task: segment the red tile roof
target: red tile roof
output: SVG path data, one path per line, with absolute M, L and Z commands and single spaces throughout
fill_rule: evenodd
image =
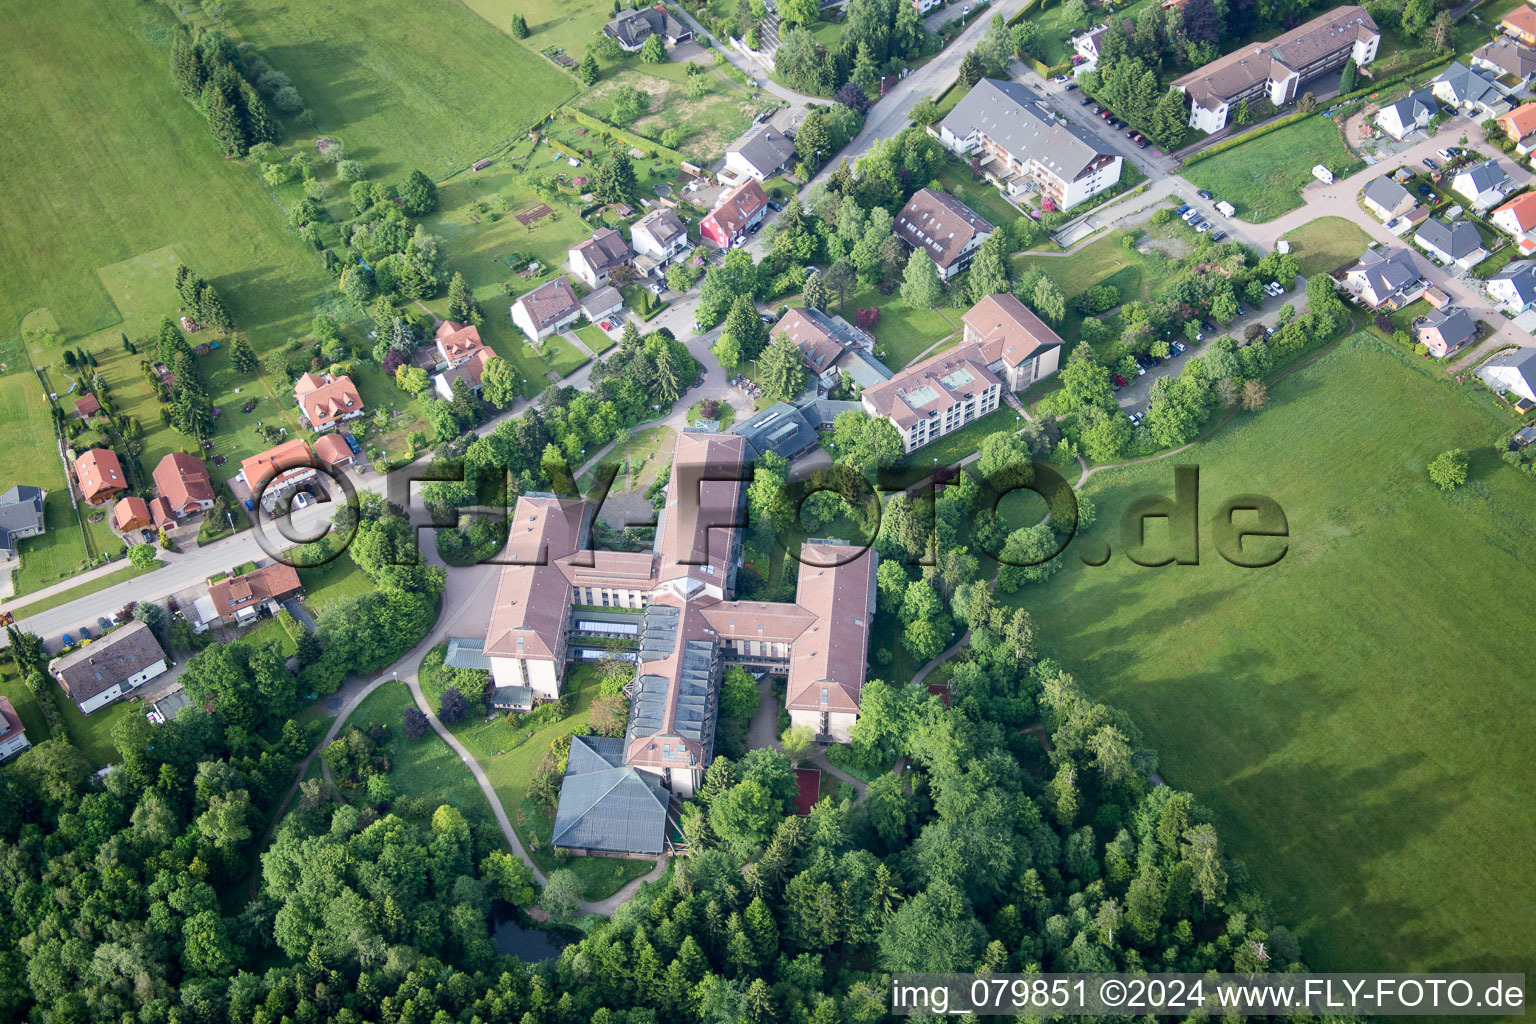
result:
M 435 333 L 435 342 L 440 354 L 445 361 L 454 362 L 473 354 L 485 347 L 478 331 L 474 325 L 460 324 L 450 320 L 444 320 L 438 326 Z
M 114 527 L 120 532 L 150 524 L 152 520 L 147 502 L 142 498 L 135 496 L 129 496 L 120 500 L 114 508 L 112 515 Z
M 314 429 L 319 430 L 333 425 L 344 417 L 362 412 L 364 405 L 358 390 L 350 378 L 344 375 L 328 379 L 311 373 L 300 376 L 293 392 L 302 413 Z
M 88 503 L 98 504 L 115 493 L 126 490 L 126 481 L 121 463 L 117 455 L 109 449 L 90 449 L 80 455 L 76 462 L 76 476 L 82 495 Z
M 719 245 L 728 245 L 733 237 L 740 232 L 754 216 L 767 205 L 767 197 L 757 179 L 752 179 L 722 197 L 715 209 L 705 217 L 700 226 L 701 234 L 712 239 Z
M 328 466 L 332 466 L 351 458 L 353 454 L 350 447 L 340 435 L 335 433 L 329 433 L 317 439 L 313 446 L 314 455 L 322 462 Z
M 200 459 L 183 452 L 172 452 L 161 459 L 153 473 L 154 483 L 161 496 L 166 499 L 171 508 L 185 513 L 215 499 L 208 468 Z
M 308 444 L 303 438 L 295 438 L 266 451 L 242 461 L 242 474 L 253 495 L 261 490 L 263 485 L 283 471 L 299 467 L 311 466 L 315 463 Z

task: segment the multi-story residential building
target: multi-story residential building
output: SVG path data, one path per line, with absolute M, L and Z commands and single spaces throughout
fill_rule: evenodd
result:
M 663 4 L 624 11 L 604 26 L 603 32 L 617 42 L 625 52 L 638 52 L 651 35 L 661 35 L 667 46 L 674 46 L 678 43 L 692 38 L 692 32 L 680 21 L 670 13 Z
M 631 229 L 631 243 L 636 256 L 635 267 L 644 276 L 663 271 L 668 263 L 689 250 L 689 239 L 686 225 L 674 210 L 663 208 L 648 213 L 635 222 Z
M 864 390 L 861 400 L 867 413 L 888 419 L 901 435 L 905 451 L 911 452 L 998 408 L 1004 390 L 1019 391 L 1056 372 L 1062 343 L 1060 337 L 1013 295 L 986 295 L 963 316 L 964 334 L 959 346 L 906 368 L 881 385 Z
M 259 495 L 264 504 L 270 505 L 316 477 L 316 460 L 307 442 L 302 438 L 295 438 L 242 461 L 242 467 L 236 478 L 247 486 L 253 498 Z
M 1190 126 L 1209 133 L 1225 129 L 1230 113 L 1244 100 L 1266 98 L 1278 108 L 1296 100 L 1304 83 L 1343 66 L 1351 57 L 1359 67 L 1370 64 L 1376 57 L 1382 34 L 1364 7 L 1350 5 L 1334 9 L 1266 43 L 1248 44 L 1175 80 L 1172 85 L 1191 98 Z
M 746 232 L 762 222 L 768 210 L 767 196 L 757 179 L 751 179 L 721 197 L 717 205 L 700 223 L 700 233 L 702 238 L 721 248 L 726 248 L 743 239 Z
M 917 191 L 897 215 L 894 222 L 895 233 L 913 250 L 922 249 L 934 262 L 941 278 L 946 281 L 970 266 L 977 250 L 993 231 L 993 226 L 952 195 L 924 188 Z
M 1483 260 L 1488 254 L 1482 245 L 1481 237 L 1475 226 L 1465 220 L 1450 223 L 1432 217 L 1419 226 L 1413 241 L 1443 265 L 1454 265 L 1467 270 Z
M 83 713 L 88 715 L 112 702 L 167 670 L 166 656 L 149 627 L 143 622 L 133 621 L 52 662 L 50 672 Z
M 1536 193 L 1527 192 L 1495 209 L 1489 219 L 1494 225 L 1512 236 L 1523 255 L 1529 255 L 1536 250 Z
M 591 237 L 568 250 L 568 263 L 573 274 L 589 288 L 596 289 L 608 283 L 614 270 L 631 265 L 633 254 L 628 244 L 617 230 L 605 227 L 597 230 Z
M 954 152 L 979 159 L 983 171 L 1012 196 L 1036 190 L 1057 209 L 1067 210 L 1116 184 L 1121 176 L 1122 156 L 1104 150 L 1087 130 L 1055 120 L 1034 92 L 1016 82 L 982 78 L 941 122 L 937 134 L 942 143 Z
M 293 393 L 304 421 L 317 433 L 334 429 L 344 422 L 360 418 L 365 410 L 363 401 L 355 384 L 347 375 L 334 376 L 327 374 L 304 373 L 296 381 Z
M 1513 314 L 1519 314 L 1536 306 L 1536 261 L 1515 261 L 1491 276 L 1486 283 L 1487 293 L 1504 308 Z
M 571 324 L 581 317 L 581 308 L 574 291 L 568 280 L 563 275 L 522 296 L 512 304 L 510 312 L 511 320 L 532 342 L 536 343 Z

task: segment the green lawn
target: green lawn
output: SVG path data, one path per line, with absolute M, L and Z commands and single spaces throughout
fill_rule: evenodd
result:
M 567 341 L 556 334 L 541 342 L 541 349 L 546 358 L 550 368 L 558 377 L 563 378 L 578 369 L 589 361 L 588 357 Z
M 1289 233 L 1287 237 L 1293 254 L 1297 255 L 1302 275 L 1308 277 L 1318 273 L 1327 273 L 1337 270 L 1358 259 L 1365 250 L 1370 238 L 1362 229 L 1351 221 L 1340 217 L 1324 217 L 1312 221 Z
M 593 352 L 600 355 L 608 349 L 616 345 L 617 341 L 595 324 L 588 324 L 574 330 L 575 335 Z
M 1183 173 L 1192 183 L 1233 204 L 1239 218 L 1252 222 L 1265 222 L 1302 205 L 1301 189 L 1312 180 L 1312 168 L 1320 163 L 1329 167 L 1337 177 L 1351 172 L 1360 165 L 1345 148 L 1339 136 L 1338 126 L 1331 120 L 1314 115 L 1188 166 Z
M 174 246 L 174 254 L 217 287 L 235 319 L 261 349 L 303 332 L 317 297 L 335 290 L 310 248 L 286 230 L 283 212 L 239 164 L 223 159 L 201 116 L 177 94 L 168 72 L 171 14 L 155 4 L 117 5 L 104 10 L 83 0 L 20 0 L 7 6 L 7 32 L 32 42 L 0 53 L 0 77 L 7 83 L 5 104 L 0 109 L 0 135 L 8 140 L 7 159 L 0 171 L 0 194 L 15 198 L 0 210 L 0 339 L 7 372 L 25 368 L 13 346 L 23 317 L 44 308 L 69 342 L 121 324 L 125 316 L 113 301 L 111 271 L 121 263 Z
M 0 695 L 8 698 L 21 721 L 23 729 L 34 746 L 51 737 L 49 727 L 35 697 L 16 673 L 14 667 L 7 665 L 5 669 L 0 671 Z
M 1022 254 L 1013 258 L 1015 274 L 1020 276 L 1032 269 L 1041 269 L 1069 299 L 1095 285 L 1106 284 L 1117 287 L 1122 301 L 1149 300 L 1154 278 L 1145 256 L 1122 245 L 1123 233 L 1113 232 L 1068 255 Z M 1075 341 L 1080 332 L 1083 316 L 1069 302 L 1066 318 L 1057 330 L 1066 341 Z
M 84 753 L 95 769 L 118 760 L 120 756 L 111 740 L 111 731 L 117 721 L 127 715 L 144 713 L 146 705 L 134 699 L 120 700 L 87 716 L 83 714 L 75 703 L 60 691 L 53 694 L 64 721 L 65 731 L 72 743 Z M 31 743 L 35 746 L 49 738 L 47 722 L 32 693 L 17 676 L 13 668 L 8 665 L 0 674 L 0 696 L 8 697 L 16 710 Z M 57 690 L 57 684 L 50 684 Z
M 298 569 L 304 588 L 305 603 L 317 619 L 322 618 L 325 607 L 342 599 L 368 592 L 372 589 L 372 583 L 353 562 L 350 555 L 344 553 L 321 565 Z
M 82 597 L 163 567 L 167 563 L 158 561 L 142 570 L 125 563 L 116 570 L 103 576 L 55 594 L 19 605 L 7 604 L 6 610 L 21 618 L 39 613 L 69 603 Z
M 1286 920 L 1299 928 L 1312 967 L 1411 971 L 1496 958 L 1505 970 L 1530 972 L 1536 941 L 1532 847 L 1536 778 L 1528 769 L 1529 737 L 1535 725 L 1525 633 L 1528 567 L 1536 562 L 1534 481 L 1500 462 L 1491 446 L 1515 421 L 1488 402 L 1471 400 L 1441 374 L 1365 335 L 1358 335 L 1271 390 L 1271 407 L 1257 418 L 1243 416 L 1187 457 L 1096 475 L 1086 488 L 1098 507 L 1097 523 L 1053 581 L 1015 596 L 1035 615 L 1044 646 L 1094 694 L 1128 710 L 1161 755 L 1161 774 L 1211 807 L 1221 834 Z M 1118 557 L 1092 570 L 1075 557 L 1120 545 L 1117 519 L 1133 498 L 1172 492 L 1172 464 L 1198 461 L 1201 472 L 1201 564 L 1149 570 Z M 1289 553 L 1271 569 L 1238 569 L 1218 557 L 1206 519 L 1223 499 L 1242 493 L 1268 494 L 1289 517 Z M 1430 486 L 1424 467 L 1438 452 L 1460 446 L 1471 452 L 1470 484 L 1449 497 Z
M 902 464 L 921 470 L 930 470 L 955 463 L 979 450 L 982 440 L 994 433 L 1022 426 L 1017 412 L 1010 407 L 1004 406 L 946 435 L 906 456 Z
M 386 754 L 391 760 L 390 778 L 398 795 L 425 800 L 433 807 L 445 802 L 458 810 L 468 819 L 494 822 L 493 814 L 483 792 L 466 765 L 445 741 L 430 729 L 419 739 L 409 740 L 403 734 L 403 711 L 415 703 L 405 683 L 384 683 L 364 700 L 347 719 L 347 725 L 356 725 L 365 731 L 376 725 L 386 726 L 391 734 Z
M 963 202 L 975 212 L 997 227 L 1005 226 L 1024 215 L 1001 195 L 998 189 L 983 179 L 979 181 L 974 178 L 968 165 L 958 157 L 950 155 L 945 158 L 936 176 L 943 189 Z
M 881 319 L 870 332 L 876 340 L 875 355 L 893 371 L 901 370 L 921 353 L 960 329 L 959 317 L 963 311 L 949 307 L 913 310 L 898 295 L 884 296 L 872 287 L 865 287 L 849 295 L 847 302 L 834 310 L 852 324 L 860 308 L 879 307 Z
M 6 488 L 19 482 L 45 488 L 45 534 L 20 542 L 21 568 L 12 574 L 17 596 L 42 588 L 80 569 L 88 558 L 78 518 L 70 502 L 68 486 L 53 431 L 49 403 L 36 377 L 27 371 L 0 376 L 0 428 L 8 442 L 5 476 Z
M 366 164 L 372 176 L 394 181 L 418 168 L 438 180 L 502 149 L 576 92 L 576 79 L 508 38 L 504 22 L 494 27 L 461 3 L 424 4 L 392 0 L 347 8 L 345 18 L 322 6 L 288 3 L 283 0 L 244 0 L 233 11 L 232 23 L 244 40 L 253 43 L 267 61 L 290 76 L 313 115 L 316 129 L 343 139 L 350 155 Z
M 568 866 L 582 879 L 586 899 L 599 899 L 611 894 L 628 881 L 647 873 L 653 867 L 650 861 L 557 855 L 550 847 L 552 816 L 545 808 L 526 799 L 527 787 L 550 744 L 557 738 L 583 730 L 598 687 L 594 666 L 576 665 L 568 668 L 564 686 L 580 691 L 575 712 L 570 716 L 529 734 L 503 715 L 487 721 L 476 716 L 450 727 L 453 733 L 478 760 L 496 791 L 526 849 L 545 872 Z M 437 709 L 440 692 L 423 673 L 422 688 L 433 708 Z
M 586 45 L 613 15 L 611 4 L 598 0 L 465 0 L 465 5 L 503 33 L 508 32 L 512 15 L 521 13 L 525 19 L 531 33 L 523 42 L 534 56 L 547 47 L 562 48 L 575 59 L 580 60 Z
M 709 89 L 697 99 L 688 96 L 685 77 L 687 60 L 657 65 L 643 64 L 638 56 L 627 56 L 619 67 L 605 68 L 601 79 L 574 102 L 583 113 L 629 129 L 645 137 L 659 140 L 664 131 L 675 130 L 679 137 L 676 147 L 691 161 L 703 165 L 722 158 L 726 147 L 748 128 L 761 108 L 772 105 L 767 98 L 753 99 L 752 92 L 719 72 L 707 57 L 694 61 L 709 69 L 705 77 Z M 622 88 L 636 88 L 651 98 L 646 112 L 632 123 L 621 123 L 614 115 L 614 94 Z

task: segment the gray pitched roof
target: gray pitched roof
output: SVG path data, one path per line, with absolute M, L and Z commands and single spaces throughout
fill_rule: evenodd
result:
M 728 148 L 727 153 L 736 152 L 766 177 L 776 171 L 794 156 L 794 145 L 786 136 L 766 123 L 746 136 L 742 140 Z
M 79 704 L 143 671 L 158 661 L 164 660 L 165 654 L 149 627 L 144 622 L 134 621 L 55 661 L 51 666 L 53 674 L 68 686 L 71 699 Z
M 621 739 L 589 736 L 573 736 L 552 833 L 552 843 L 560 847 L 658 855 L 664 847 L 666 825 L 667 797 L 657 776 L 624 766 L 624 743 Z
M 1496 160 L 1490 159 L 1464 168 L 1456 175 L 1454 180 L 1459 181 L 1465 176 L 1479 195 L 1487 191 L 1500 189 L 1509 181 L 1508 177 Z
M 1528 261 L 1516 261 L 1491 276 L 1490 281 L 1508 281 L 1522 304 L 1536 303 L 1536 262 Z M 1535 354 L 1536 350 L 1526 350 Z
M 1356 269 L 1363 275 L 1367 284 L 1377 296 L 1382 298 L 1419 280 L 1421 275 L 1407 249 L 1383 249 L 1366 250 Z
M 1432 116 L 1439 110 L 1439 104 L 1431 89 L 1423 89 L 1407 95 L 1394 103 L 1382 108 L 1378 116 L 1391 120 L 1395 119 L 1399 126 L 1406 126 L 1414 124 L 1422 112 Z
M 1364 191 L 1364 197 L 1387 209 L 1394 209 L 1405 199 L 1412 200 L 1411 194 L 1399 184 L 1385 175 L 1372 181 Z
M 1477 371 L 1479 377 L 1484 377 L 1488 370 L 1509 369 L 1524 382 L 1525 390 L 1532 395 L 1536 395 L 1536 349 L 1519 349 L 1514 351 L 1502 353 L 1487 360 Z
M 1043 116 L 1034 105 L 1040 97 L 1020 83 L 982 78 L 940 124 L 956 137 L 962 138 L 977 130 L 1017 159 L 1035 160 L 1052 172 L 1069 181 L 1077 179 L 1102 153 L 1092 134 L 1075 125 L 1063 125 Z
M 1461 221 L 1451 224 L 1432 218 L 1425 221 L 1417 230 L 1415 238 L 1459 260 L 1475 252 L 1482 247 L 1481 238 L 1475 227 L 1467 221 Z
M 44 493 L 41 489 L 25 485 L 17 485 L 0 495 L 0 550 L 14 551 L 13 533 L 41 529 L 44 525 Z
M 1486 102 L 1491 103 L 1503 99 L 1503 93 L 1497 88 L 1492 75 L 1485 71 L 1474 69 L 1456 61 L 1434 80 L 1436 84 L 1444 84 L 1458 104 Z
M 1536 52 L 1512 39 L 1502 38 L 1486 44 L 1473 52 L 1473 57 L 1495 65 L 1503 71 L 1521 78 L 1525 78 L 1536 72 Z
M 1454 349 L 1466 343 L 1476 336 L 1477 325 L 1475 320 L 1466 309 L 1456 306 L 1446 306 L 1426 314 L 1423 328 L 1437 328 L 1448 347 Z

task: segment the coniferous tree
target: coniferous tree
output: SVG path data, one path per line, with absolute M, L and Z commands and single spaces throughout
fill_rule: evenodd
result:
M 239 93 L 246 143 L 248 147 L 265 142 L 276 142 L 280 137 L 280 132 L 265 103 L 252 85 L 242 77 L 240 81 Z
M 200 95 L 207 81 L 208 74 L 198 49 L 190 40 L 178 37 L 173 46 L 172 72 L 177 87 L 185 98 L 194 99 Z
M 204 91 L 205 111 L 211 133 L 226 156 L 244 156 L 248 149 L 242 113 L 238 101 L 238 76 L 228 67 L 219 69 Z
M 231 355 L 231 362 L 234 368 L 242 374 L 253 375 L 257 372 L 258 363 L 257 358 L 248 340 L 242 336 L 237 336 L 232 344 Z
M 462 274 L 456 271 L 451 278 L 448 293 L 448 318 L 456 322 L 472 324 L 478 326 L 483 322 L 483 316 Z
M 211 284 L 204 283 L 197 294 L 197 307 L 199 319 L 221 331 L 227 333 L 233 330 L 234 324 L 231 317 L 218 294 Z
M 984 70 L 980 59 L 976 52 L 973 50 L 966 53 L 960 64 L 959 73 L 961 80 L 965 82 L 967 87 L 973 87 L 984 75 Z

